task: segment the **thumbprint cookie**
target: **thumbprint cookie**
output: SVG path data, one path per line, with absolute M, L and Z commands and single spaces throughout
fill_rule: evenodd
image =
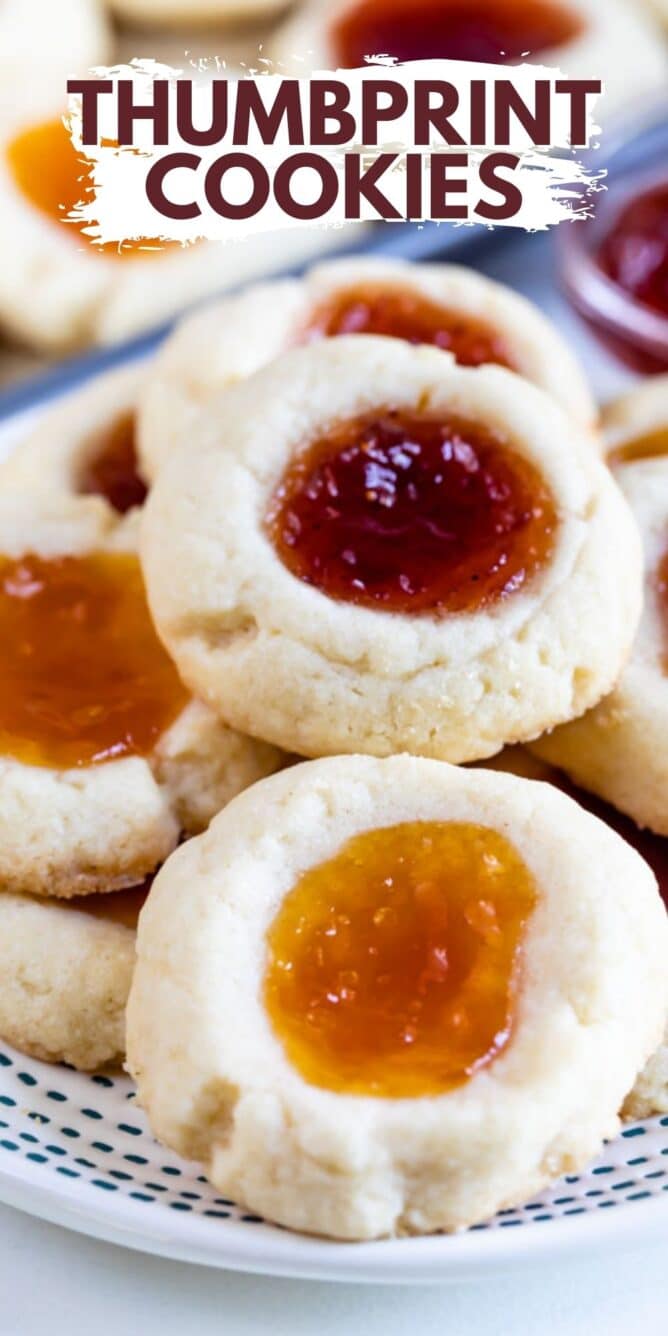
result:
M 187 246 L 153 237 L 97 244 L 86 234 L 85 225 L 71 219 L 72 212 L 90 187 L 90 166 L 74 146 L 61 118 L 62 108 L 52 106 L 38 116 L 21 113 L 0 122 L 0 249 L 12 262 L 0 264 L 0 323 L 12 336 L 39 350 L 58 352 L 92 343 L 105 345 L 167 319 L 201 297 L 266 272 L 309 259 L 350 240 L 346 229 L 299 228 L 283 231 L 268 251 L 265 236 L 257 235 L 224 244 L 203 241 Z
M 138 457 L 136 443 L 137 400 L 147 375 L 142 364 L 109 372 L 94 378 L 81 389 L 66 395 L 40 419 L 38 426 L 27 434 L 0 465 L 0 484 L 5 487 L 24 489 L 48 495 L 63 494 L 68 497 L 95 497 L 101 516 L 118 524 L 145 501 L 148 488 Z
M 4 488 L 0 494 L 0 626 L 3 648 L 0 681 L 0 882 L 5 891 L 66 898 L 135 886 L 156 869 L 182 836 L 202 829 L 214 813 L 240 788 L 276 768 L 281 759 L 275 749 L 245 738 L 226 726 L 188 692 L 157 637 L 149 615 L 136 549 L 137 511 L 120 522 L 110 505 L 96 497 L 72 497 Z
M 218 390 L 243 378 L 292 347 L 340 335 L 373 334 L 402 339 L 412 344 L 429 344 L 452 352 L 459 363 L 472 366 L 493 362 L 520 373 L 553 395 L 580 424 L 594 426 L 597 411 L 578 364 L 557 331 L 532 303 L 512 290 L 465 267 L 447 264 L 420 265 L 365 256 L 332 261 L 314 268 L 301 279 L 286 279 L 254 285 L 238 295 L 231 295 L 183 320 L 157 355 L 148 372 L 139 414 L 139 448 L 145 470 L 154 477 L 160 462 L 179 440 L 188 441 L 193 420 Z
M 140 886 L 101 895 L 86 895 L 58 901 L 0 892 L 0 934 L 3 949 L 0 958 L 0 1034 L 7 1043 L 43 1061 L 64 1062 L 84 1071 L 122 1065 L 125 1049 L 125 1010 L 135 959 L 135 932 L 138 915 L 148 892 L 148 881 Z
M 644 0 L 645 6 L 653 13 L 655 17 L 665 25 L 668 25 L 668 0 Z
M 4 943 L 0 971 L 0 1036 L 42 1060 L 63 1061 L 87 1070 L 120 1063 L 124 1052 L 124 1013 L 133 965 L 136 921 L 154 870 L 182 836 L 202 829 L 231 796 L 281 764 L 276 750 L 234 732 L 186 692 L 151 627 L 136 552 L 137 515 L 146 493 L 134 448 L 134 408 L 141 371 L 125 371 L 104 376 L 51 411 L 0 469 L 0 617 L 4 644 L 0 699 L 0 931 Z
M 393 56 L 397 61 L 448 60 L 514 65 L 528 61 L 557 68 L 572 79 L 600 78 L 605 86 L 602 104 L 606 114 L 635 99 L 664 89 L 668 63 L 659 32 L 650 16 L 631 0 L 546 0 L 333 0 L 309 0 L 281 27 L 271 43 L 270 52 L 278 68 L 291 74 L 312 70 L 362 67 L 369 56 Z
M 618 1108 L 661 1034 L 668 1003 L 668 923 L 651 871 L 633 849 L 556 789 L 506 775 L 405 756 L 377 759 L 355 755 L 305 763 L 265 781 L 232 802 L 203 835 L 176 852 L 158 874 L 138 927 L 137 964 L 128 1005 L 128 1063 L 155 1135 L 186 1157 L 200 1160 L 219 1191 L 287 1227 L 347 1239 L 459 1229 L 526 1199 L 565 1172 L 577 1172 L 618 1128 Z
M 642 540 L 644 555 L 644 604 L 642 617 L 628 663 L 613 691 L 583 718 L 556 729 L 534 744 L 539 755 L 568 773 L 576 783 L 603 798 L 643 826 L 663 836 L 668 835 L 668 543 L 668 377 L 664 375 L 612 405 L 605 414 L 610 464 L 634 515 Z
M 149 600 L 159 633 L 189 687 L 235 726 L 305 756 L 362 751 L 381 756 L 403 750 L 457 762 L 478 759 L 581 713 L 614 685 L 629 650 L 640 613 L 641 561 L 637 532 L 620 492 L 591 447 L 589 436 L 546 394 L 503 367 L 462 367 L 446 352 L 373 335 L 333 339 L 290 352 L 213 399 L 191 433 L 189 451 L 177 450 L 160 470 L 142 517 L 142 558 Z
M 33 111 L 39 106 L 51 106 L 65 95 L 67 78 L 84 75 L 91 66 L 101 65 L 111 56 L 112 37 L 101 0 L 37 0 L 2 0 L 0 7 L 0 118 L 22 106 Z
M 605 822 L 639 853 L 654 873 L 664 905 L 668 905 L 668 840 L 646 829 L 641 829 L 630 819 L 602 800 L 573 784 L 564 772 L 542 760 L 523 747 L 505 748 L 490 764 L 496 769 L 557 786 L 592 815 Z M 638 1119 L 668 1113 L 668 1025 L 660 1045 L 649 1059 L 624 1102 L 621 1114 L 628 1119 Z

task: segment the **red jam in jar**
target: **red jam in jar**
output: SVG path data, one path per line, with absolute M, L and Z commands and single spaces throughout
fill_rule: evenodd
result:
M 28 764 L 67 769 L 135 755 L 146 756 L 187 703 L 188 695 L 155 632 L 150 619 L 139 562 L 133 554 L 107 552 L 45 559 L 35 555 L 0 559 L 0 639 L 4 648 L 0 665 L 0 753 Z
M 292 1064 L 310 1084 L 348 1093 L 399 1098 L 437 1095 L 463 1084 L 476 1070 L 491 1063 L 510 1041 L 515 1017 L 525 928 L 537 901 L 537 889 L 529 869 L 504 835 L 487 827 L 459 822 L 414 822 L 366 832 L 349 840 L 335 857 L 307 871 L 286 896 L 267 933 L 268 961 L 264 983 L 264 1001 L 270 1021 Z
M 407 288 L 369 283 L 338 291 L 313 312 L 301 341 L 308 342 L 323 338 L 354 334 L 371 334 L 393 337 L 414 344 L 428 344 L 452 352 L 458 363 L 469 366 L 493 363 L 517 370 L 502 336 L 484 322 L 460 312 L 448 310 L 426 297 Z
M 346 7 L 333 26 L 331 36 L 337 64 L 347 68 L 362 66 L 369 55 L 390 55 L 401 61 L 429 59 L 447 59 L 498 64 L 534 58 L 542 52 L 559 47 L 579 37 L 584 29 L 580 16 L 554 0 L 358 0 Z
M 135 440 L 135 420 L 133 412 L 120 417 L 105 431 L 96 438 L 95 450 L 81 473 L 78 484 L 79 494 L 102 496 L 119 514 L 125 514 L 132 508 L 143 505 L 148 489 L 139 474 Z
M 642 304 L 664 316 L 668 316 L 668 181 L 632 198 L 620 212 L 604 239 L 598 253 L 598 264 L 611 279 Z
M 291 573 L 334 599 L 411 614 L 427 612 L 473 612 L 524 587 L 539 572 L 551 554 L 557 519 L 552 493 L 535 467 L 485 426 L 451 418 L 445 421 L 390 411 L 339 424 L 297 456 L 289 466 L 270 504 L 266 524 L 278 555 Z
M 668 180 L 633 195 L 616 214 L 593 253 L 594 268 L 609 281 L 581 284 L 574 269 L 571 285 L 573 300 L 601 340 L 615 356 L 635 370 L 645 374 L 656 374 L 668 371 Z

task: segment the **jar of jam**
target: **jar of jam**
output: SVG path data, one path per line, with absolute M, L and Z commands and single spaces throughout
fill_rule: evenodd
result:
M 595 215 L 584 222 L 563 227 L 559 239 L 562 279 L 569 299 L 611 353 L 634 370 L 646 374 L 668 371 L 668 172 L 662 167 L 623 176 L 597 199 Z

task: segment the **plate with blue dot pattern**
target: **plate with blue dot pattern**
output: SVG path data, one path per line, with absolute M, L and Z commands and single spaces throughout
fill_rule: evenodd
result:
M 103 1239 L 166 1256 L 225 1268 L 274 1274 L 346 1280 L 404 1281 L 441 1280 L 526 1258 L 531 1253 L 598 1246 L 602 1236 L 627 1240 L 646 1230 L 668 1230 L 668 1116 L 627 1125 L 586 1173 L 570 1176 L 518 1209 L 502 1211 L 492 1220 L 457 1235 L 398 1239 L 360 1244 L 338 1243 L 296 1234 L 269 1223 L 218 1193 L 195 1164 L 183 1161 L 155 1142 L 137 1105 L 131 1081 L 119 1075 L 88 1075 L 28 1058 L 0 1044 L 0 1200 L 47 1219 Z

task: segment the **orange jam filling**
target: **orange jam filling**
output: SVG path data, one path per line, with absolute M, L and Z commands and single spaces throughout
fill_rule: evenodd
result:
M 497 831 L 474 824 L 451 822 L 415 822 L 369 831 L 350 840 L 333 859 L 306 872 L 284 900 L 268 932 L 269 959 L 264 982 L 264 1001 L 272 1025 L 292 1064 L 310 1084 L 349 1093 L 393 1097 L 415 1097 L 440 1094 L 463 1084 L 477 1069 L 490 1063 L 509 1043 L 516 1015 L 524 929 L 538 899 L 534 879 L 513 846 Z
M 616 447 L 608 452 L 607 461 L 612 468 L 619 464 L 664 456 L 668 453 L 668 426 L 663 426 Z
M 486 427 L 454 418 L 443 421 L 388 411 L 338 425 L 296 457 L 284 475 L 266 514 L 268 530 L 280 559 L 295 576 L 335 599 L 407 613 L 475 611 L 522 588 L 543 566 L 551 554 L 557 517 L 552 495 L 537 469 Z
M 104 893 L 96 893 L 74 897 L 68 900 L 58 901 L 63 906 L 94 917 L 117 923 L 132 929 L 136 928 L 139 915 L 148 896 L 153 878 L 149 877 L 143 883 L 119 891 Z
M 129 412 L 120 417 L 96 438 L 94 452 L 79 476 L 78 489 L 80 494 L 102 496 L 119 514 L 124 514 L 134 507 L 142 506 L 147 494 L 147 488 L 139 473 L 135 437 L 135 418 L 133 413 Z
M 470 366 L 493 363 L 516 369 L 503 338 L 490 326 L 461 312 L 451 311 L 407 288 L 366 284 L 340 291 L 314 311 L 303 337 L 303 341 L 360 333 L 382 335 L 404 340 L 412 344 L 429 344 L 452 352 L 458 363 Z
M 83 231 L 90 223 L 67 219 L 72 210 L 92 192 L 92 164 L 78 153 L 63 122 L 58 119 L 31 126 L 17 135 L 6 149 L 7 162 L 15 183 L 27 201 L 51 221 L 67 221 L 74 235 L 100 253 L 125 257 L 158 253 L 166 244 L 153 238 L 104 243 L 93 242 Z
M 332 28 L 331 35 L 337 64 L 349 68 L 363 66 L 368 55 L 390 55 L 401 61 L 441 58 L 477 62 L 503 63 L 534 58 L 540 53 L 574 40 L 582 34 L 584 27 L 581 17 L 554 0 L 358 0 L 347 6 Z
M 0 559 L 0 639 L 3 649 L 0 665 L 0 752 L 28 764 L 63 769 L 135 755 L 148 756 L 160 736 L 182 711 L 188 698 L 174 667 L 160 643 L 150 620 L 139 563 L 134 556 L 123 553 L 101 553 L 45 559 L 35 555 Z

